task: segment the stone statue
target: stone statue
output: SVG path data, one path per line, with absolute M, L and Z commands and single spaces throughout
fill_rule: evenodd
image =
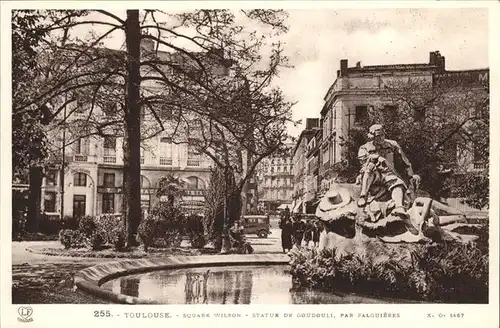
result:
M 363 244 L 362 240 L 377 240 L 387 243 L 415 243 L 455 239 L 467 242 L 469 237 L 476 238 L 472 236 L 465 236 L 457 232 L 465 225 L 470 226 L 462 212 L 427 197 L 417 197 L 421 177 L 414 174 L 411 164 L 396 141 L 385 139 L 383 127 L 377 124 L 370 128 L 370 141 L 360 147 L 358 154 L 362 168 L 356 184 L 344 184 L 334 183 L 318 204 L 315 215 L 322 221 L 325 228 L 320 239 L 320 248 L 336 248 L 341 250 Z M 397 172 L 395 162 L 398 156 L 403 165 L 405 172 Z
M 420 181 L 420 177 L 414 174 L 411 164 L 398 143 L 393 140 L 385 139 L 385 134 L 382 125 L 376 124 L 370 127 L 369 134 L 370 141 L 360 147 L 358 154 L 358 158 L 362 164 L 361 174 L 358 180 L 362 187 L 358 205 L 363 207 L 375 200 L 376 201 L 386 201 L 390 198 L 392 200 L 393 214 L 406 215 L 405 202 L 408 190 L 408 186 L 404 179 L 405 174 L 409 177 L 414 186 L 418 188 Z M 397 172 L 395 164 L 396 157 L 399 157 L 401 161 L 405 166 L 406 172 Z

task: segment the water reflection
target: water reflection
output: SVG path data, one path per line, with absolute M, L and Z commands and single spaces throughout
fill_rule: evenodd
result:
M 285 272 L 288 266 L 247 266 L 245 267 L 230 267 L 198 268 L 171 271 L 163 271 L 127 276 L 105 283 L 102 287 L 123 294 L 156 301 L 165 304 L 323 304 L 346 303 L 387 303 L 383 300 L 353 295 L 343 295 L 331 293 L 325 293 L 314 291 L 293 291 L 291 276 Z

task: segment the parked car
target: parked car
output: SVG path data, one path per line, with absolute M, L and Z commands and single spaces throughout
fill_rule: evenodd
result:
M 271 233 L 270 228 L 271 228 L 269 216 L 267 215 L 246 215 L 242 217 L 241 223 L 243 227 L 243 232 L 245 235 L 252 234 L 256 234 L 260 238 L 267 238 Z

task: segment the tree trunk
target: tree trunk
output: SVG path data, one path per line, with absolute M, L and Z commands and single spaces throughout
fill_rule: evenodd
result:
M 27 217 L 26 228 L 28 232 L 37 232 L 39 227 L 39 221 L 41 214 L 41 191 L 43 175 L 42 167 L 32 167 L 29 171 L 29 191 L 28 198 Z
M 125 28 L 127 55 L 127 66 L 125 122 L 124 155 L 124 168 L 123 197 L 124 221 L 126 222 L 127 242 L 127 246 L 132 246 L 137 244 L 136 238 L 137 230 L 141 218 L 140 187 L 140 96 L 140 49 L 141 33 L 139 23 L 139 10 L 127 10 L 127 17 Z

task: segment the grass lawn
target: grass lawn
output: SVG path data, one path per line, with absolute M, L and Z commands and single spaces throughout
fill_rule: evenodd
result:
M 73 290 L 73 275 L 77 272 L 89 266 L 89 264 L 61 263 L 48 263 L 46 264 L 29 264 L 13 265 L 12 270 L 13 287 L 12 288 L 12 300 L 13 304 L 69 304 L 73 303 L 90 304 L 102 304 L 108 302 L 88 295 L 79 290 Z

